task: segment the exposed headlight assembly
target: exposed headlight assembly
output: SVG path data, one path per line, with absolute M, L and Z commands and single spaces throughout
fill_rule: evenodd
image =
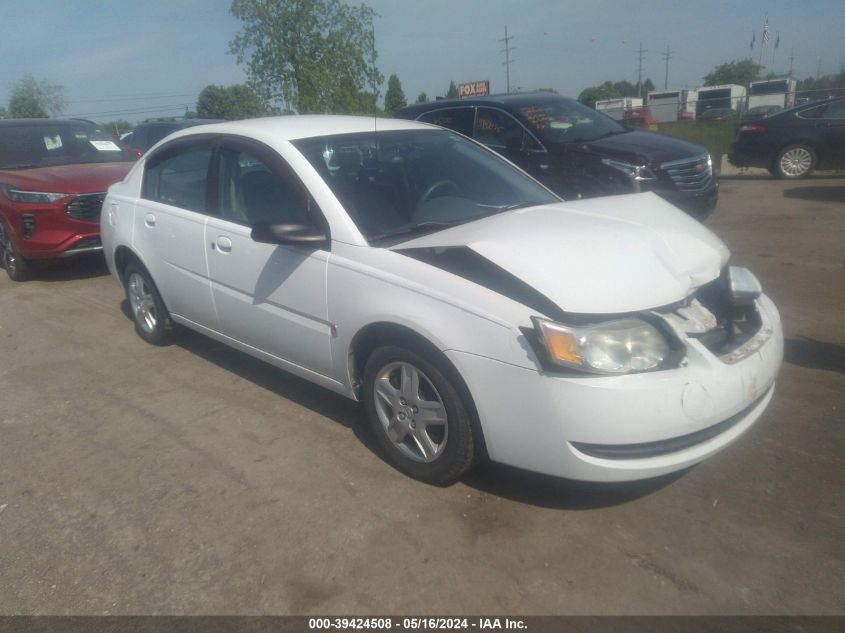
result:
M 655 327 L 646 321 L 636 318 L 625 318 L 582 327 L 575 327 L 536 317 L 531 317 L 540 341 L 548 353 L 548 358 L 553 364 L 566 368 L 601 374 L 620 374 L 653 370 L 663 368 L 672 354 L 672 348 L 664 335 Z
M 644 182 L 656 180 L 656 176 L 649 167 L 642 165 L 638 165 L 617 160 L 606 158 L 601 161 L 607 166 L 622 172 L 630 179 L 635 189 L 639 192 L 640 184 Z
M 7 185 L 3 185 L 2 188 L 6 196 L 12 201 L 20 203 L 43 204 L 53 203 L 66 197 L 71 194 L 61 193 L 45 192 L 27 191 L 15 189 Z
M 745 306 L 752 305 L 757 298 L 761 295 L 762 291 L 761 285 L 753 273 L 744 267 L 730 266 L 728 269 L 728 279 L 731 301 L 734 306 Z

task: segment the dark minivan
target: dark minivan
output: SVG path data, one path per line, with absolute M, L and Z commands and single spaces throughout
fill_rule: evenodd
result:
M 572 99 L 546 93 L 534 93 L 469 99 L 443 100 L 410 106 L 397 112 L 396 117 L 430 123 L 451 129 L 470 137 L 503 155 L 565 199 L 573 199 L 639 191 L 652 191 L 702 221 L 712 213 L 718 199 L 718 181 L 713 171 L 711 159 L 705 148 L 673 137 L 625 127 L 609 117 Z

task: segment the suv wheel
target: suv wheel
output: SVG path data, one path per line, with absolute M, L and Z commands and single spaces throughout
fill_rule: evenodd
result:
M 445 370 L 443 363 L 419 352 L 396 346 L 383 346 L 373 351 L 367 361 L 364 372 L 364 399 L 368 424 L 389 461 L 404 473 L 416 479 L 437 485 L 453 484 L 472 464 L 475 456 L 474 442 L 469 415 L 462 399 Z
M 816 162 L 816 156 L 815 152 L 811 147 L 801 144 L 795 144 L 783 148 L 778 155 L 775 161 L 774 167 L 775 175 L 780 178 L 793 179 L 797 179 L 805 177 L 814 169 Z
M 128 264 L 124 273 L 126 294 L 136 331 L 141 338 L 154 345 L 164 345 L 170 341 L 172 334 L 172 323 L 168 312 L 155 286 L 146 270 L 135 264 Z
M 10 231 L 4 221 L 0 218 L 0 267 L 5 268 L 7 274 L 12 281 L 23 281 L 29 278 L 31 274 L 31 268 L 29 264 L 20 254 Z

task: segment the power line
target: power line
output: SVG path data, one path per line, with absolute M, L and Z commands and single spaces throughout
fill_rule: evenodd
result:
M 508 29 L 506 24 L 505 29 L 505 37 L 496 41 L 504 42 L 505 47 L 501 52 L 505 52 L 505 62 L 502 63 L 506 68 L 506 90 L 507 94 L 510 94 L 510 66 L 513 61 L 510 57 L 510 52 L 515 49 L 509 44 L 513 37 L 514 36 L 508 36 Z
M 114 102 L 125 101 L 135 101 L 162 98 L 173 98 L 194 97 L 198 93 L 184 93 L 182 94 L 162 94 L 144 95 L 122 96 L 105 96 L 93 98 L 72 100 L 67 102 L 69 104 L 94 103 Z

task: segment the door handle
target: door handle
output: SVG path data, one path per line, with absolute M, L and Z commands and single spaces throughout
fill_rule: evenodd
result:
M 212 243 L 212 249 L 215 249 L 223 253 L 227 253 L 231 252 L 232 248 L 232 243 L 231 239 L 225 236 L 218 236 L 215 242 Z
M 156 223 L 156 217 L 155 215 L 151 213 L 147 213 L 144 218 L 144 222 L 147 227 L 150 228 L 154 227 Z

